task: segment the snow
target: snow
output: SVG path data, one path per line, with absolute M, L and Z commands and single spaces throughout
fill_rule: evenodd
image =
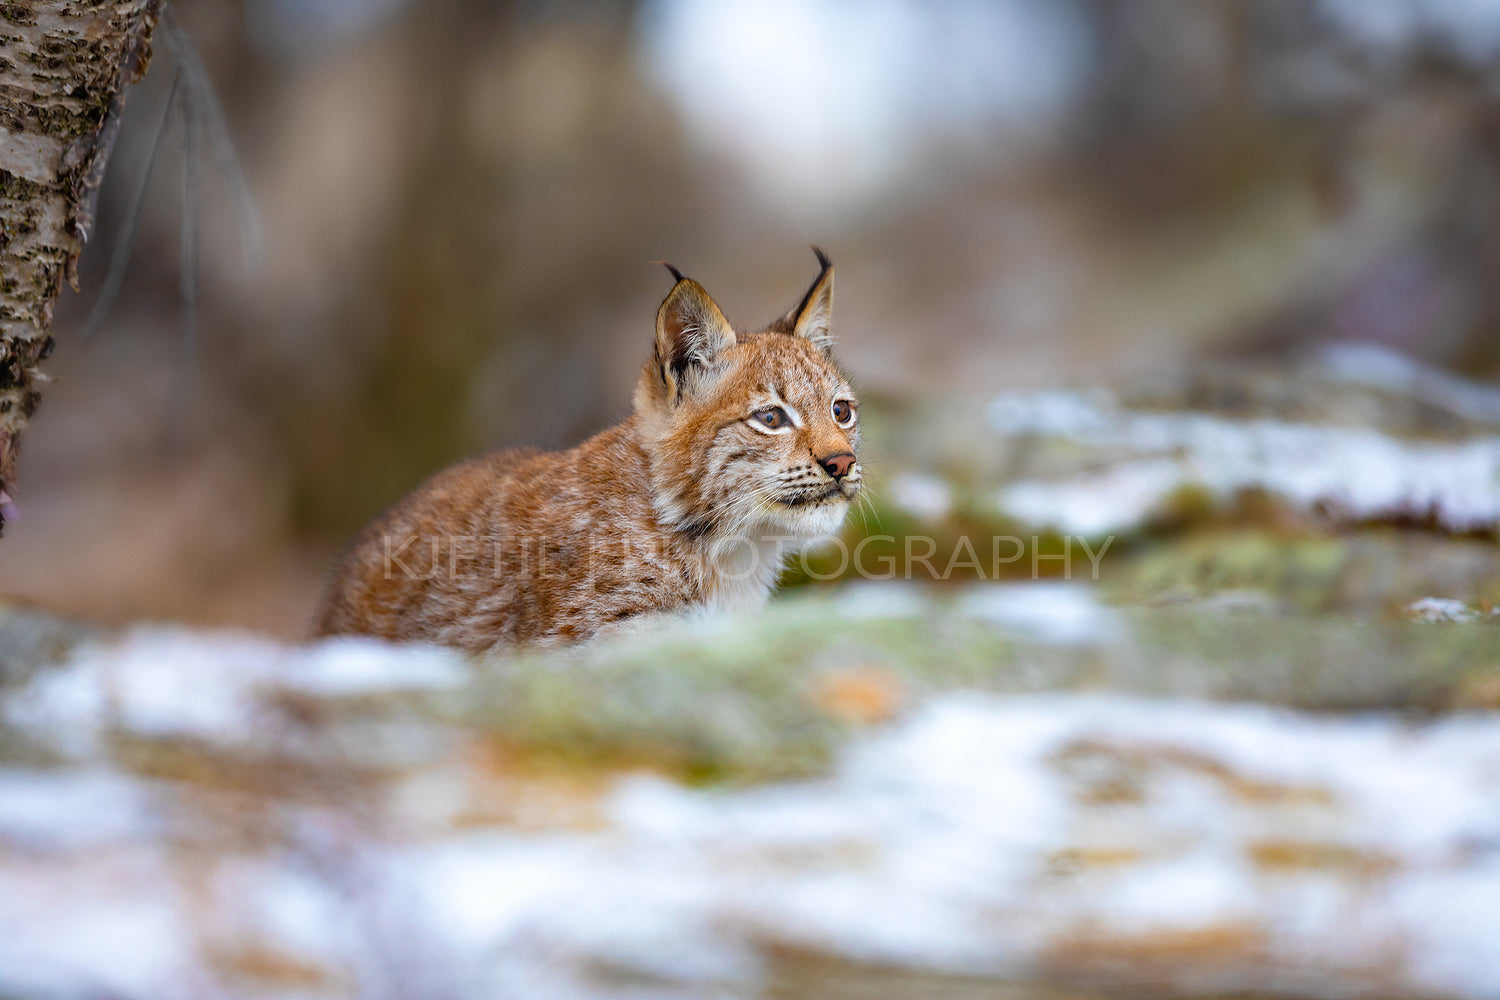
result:
M 1273 707 L 1074 693 L 1010 696 L 958 691 L 916 697 L 895 722 L 849 739 L 825 777 L 755 786 L 689 787 L 655 774 L 624 773 L 591 786 L 591 821 L 410 820 L 412 782 L 469 780 L 475 766 L 464 741 L 400 769 L 385 787 L 286 795 L 141 776 L 97 762 L 104 752 L 46 767 L 0 763 L 0 995 L 146 998 L 265 995 L 223 964 L 225 955 L 263 955 L 312 976 L 305 987 L 276 986 L 275 995 L 441 995 L 447 997 L 569 998 L 668 997 L 753 994 L 767 983 L 771 944 L 845 960 L 1017 982 L 1100 935 L 1146 954 L 1172 936 L 1243 927 L 1257 941 L 1253 956 L 1218 955 L 1210 983 L 1181 979 L 1181 990 L 1331 994 L 1374 982 L 1380 995 L 1500 996 L 1500 850 L 1500 716 L 1465 713 L 1422 722 L 1392 715 L 1316 716 Z M 97 749 L 107 734 L 173 735 L 211 743 L 218 754 L 254 753 L 283 736 L 265 724 L 268 691 L 298 690 L 378 714 L 380 697 L 455 691 L 472 668 L 434 649 L 336 641 L 295 649 L 252 637 L 153 630 L 87 647 L 6 697 L 6 718 L 37 739 L 63 730 Z M 1085 585 L 1054 583 L 973 588 L 959 610 L 1048 641 L 1091 643 L 1124 627 Z
M 1454 599 L 1429 597 L 1412 602 L 1404 609 L 1407 616 L 1417 621 L 1426 623 L 1449 622 L 1470 622 L 1478 620 L 1482 615 L 1478 610 L 1470 607 L 1466 602 Z
M 897 507 L 920 518 L 936 521 L 944 518 L 952 511 L 953 501 L 951 491 L 946 483 L 939 477 L 916 473 L 901 473 L 892 478 L 889 484 L 890 501 Z
M 1099 602 L 1094 590 L 1086 585 L 1055 582 L 1032 582 L 1020 584 L 997 584 L 969 589 L 959 598 L 959 608 L 965 614 L 1000 626 L 1006 630 L 1037 642 L 1061 645 L 1088 645 L 1104 643 L 1121 635 L 1123 629 L 1115 612 Z
M 1050 527 L 1078 536 L 1097 538 L 1139 526 L 1175 490 L 1192 477 L 1176 460 L 1132 462 L 1095 473 L 1084 474 L 1063 482 L 1021 481 L 1004 486 L 997 498 L 998 506 L 1003 513 L 1031 524 Z
M 1246 488 L 1262 488 L 1304 508 L 1323 507 L 1350 519 L 1429 515 L 1454 532 L 1500 528 L 1500 437 L 1484 437 L 1456 443 L 1399 440 L 1371 429 L 1294 423 L 1267 419 L 1235 420 L 1203 413 L 1151 413 L 1126 410 L 1105 395 L 1051 391 L 1000 396 L 987 412 L 992 428 L 1007 436 L 1034 435 L 1064 439 L 1106 450 L 1109 467 L 1058 480 L 1020 480 L 1001 488 L 996 500 L 1002 512 L 1027 522 L 1093 538 L 1141 526 L 1179 487 L 1197 486 L 1225 499 Z
M 848 582 L 838 588 L 832 601 L 836 613 L 847 619 L 889 619 L 918 617 L 928 613 L 931 605 L 928 592 L 919 584 L 910 581 L 861 579 Z
M 1500 425 L 1500 389 L 1468 380 L 1431 366 L 1421 364 L 1396 351 L 1372 343 L 1336 343 L 1325 346 L 1320 353 L 1322 368 L 1327 375 L 1347 382 L 1386 390 L 1471 420 Z
M 218 634 L 211 639 L 185 630 L 142 627 L 115 641 L 85 645 L 64 667 L 44 673 L 35 682 L 5 701 L 3 719 L 67 753 L 81 755 L 98 750 L 100 735 L 111 726 L 149 737 L 187 737 L 224 745 L 250 743 L 268 721 L 266 700 L 275 691 L 349 697 L 428 690 L 450 690 L 468 680 L 468 671 L 458 654 L 431 647 L 412 646 L 395 655 L 388 644 L 361 638 L 335 639 L 304 648 L 288 647 L 260 637 L 237 633 Z
M 829 780 L 743 791 L 696 791 L 646 776 L 624 780 L 613 794 L 608 829 L 596 835 L 474 837 L 403 858 L 435 919 L 450 921 L 444 934 L 504 963 L 527 963 L 527 949 L 604 963 L 683 984 L 753 979 L 756 940 L 771 938 L 855 959 L 1014 976 L 1025 959 L 1076 928 L 1108 926 L 1144 933 L 1247 923 L 1286 943 L 1278 958 L 1295 965 L 1297 954 L 1336 956 L 1369 970 L 1391 962 L 1390 943 L 1421 940 L 1423 958 L 1408 971 L 1414 986 L 1484 997 L 1500 988 L 1489 939 L 1470 930 L 1476 925 L 1500 934 L 1500 870 L 1492 861 L 1464 864 L 1462 846 L 1500 836 L 1500 818 L 1490 806 L 1500 789 L 1500 721 L 1465 719 L 1414 730 L 1394 719 L 1316 720 L 1281 711 L 1069 695 L 1003 699 L 966 694 L 940 697 L 894 730 L 856 745 Z M 1299 880 L 1324 895 L 1325 920 L 1309 923 L 1301 894 L 1261 881 L 1245 858 L 1260 838 L 1273 834 L 1391 857 L 1399 872 L 1390 888 L 1313 872 Z M 1058 770 L 1058 758 L 1081 747 L 1157 760 L 1128 822 L 1108 827 Z M 1098 842 L 1141 852 L 1141 861 L 1061 881 L 1049 900 L 1035 893 L 1050 854 L 1085 831 Z M 1451 884 L 1455 864 L 1467 874 L 1466 926 L 1449 934 L 1431 920 L 1432 887 Z M 1248 804 L 1233 790 L 1237 782 L 1316 791 L 1317 806 Z M 516 977 L 547 985 L 546 969 Z
M 90 770 L 0 770 L 0 843 L 31 851 L 71 851 L 127 839 L 144 838 L 157 831 L 152 821 L 149 789 L 139 781 L 101 768 Z
M 110 857 L 94 863 L 45 864 L 6 852 L 0 854 L 0 928 L 0 991 L 9 996 L 108 996 L 124 998 L 167 998 L 194 996 L 194 980 L 202 978 L 189 945 L 192 939 L 173 890 L 173 877 L 160 852 L 144 847 L 123 857 Z

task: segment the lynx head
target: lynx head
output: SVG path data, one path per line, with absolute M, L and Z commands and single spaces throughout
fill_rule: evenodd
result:
M 658 310 L 654 356 L 645 366 L 635 394 L 635 407 L 651 461 L 658 517 L 672 528 L 700 533 L 753 531 L 810 538 L 836 531 L 861 485 L 858 408 L 851 386 L 831 356 L 833 268 L 823 252 L 814 247 L 822 270 L 796 307 L 762 330 L 737 333 L 702 286 L 668 266 L 677 281 Z

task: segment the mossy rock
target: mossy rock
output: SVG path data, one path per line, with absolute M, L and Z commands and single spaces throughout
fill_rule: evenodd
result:
M 1451 626 L 1269 611 L 1232 611 L 1208 604 L 1100 610 L 1120 622 L 1119 632 L 1071 643 L 1054 642 L 975 616 L 963 598 L 984 588 L 926 589 L 903 614 L 861 615 L 857 601 L 810 594 L 778 601 L 755 621 L 691 623 L 560 654 L 527 653 L 484 661 L 475 685 L 443 703 L 441 713 L 462 725 L 476 727 L 518 752 L 565 758 L 587 766 L 648 765 L 697 780 L 759 780 L 819 773 L 849 734 L 902 713 L 934 692 L 964 688 L 1002 693 L 1098 690 L 1153 696 L 1261 702 L 1318 711 L 1383 710 L 1437 712 L 1473 704 L 1477 682 L 1500 669 L 1500 625 Z
M 0 603 L 0 687 L 22 682 L 44 667 L 61 661 L 80 642 L 97 634 L 97 630 L 34 610 Z

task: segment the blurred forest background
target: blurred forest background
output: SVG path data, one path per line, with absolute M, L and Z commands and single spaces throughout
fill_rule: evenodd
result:
M 219 0 L 178 10 L 217 87 L 259 215 L 264 253 L 248 267 L 229 185 L 202 154 L 204 239 L 197 344 L 185 349 L 179 296 L 182 140 L 169 126 L 120 298 L 94 338 L 79 339 L 148 160 L 172 76 L 166 49 L 131 98 L 102 199 L 100 234 L 82 261 L 84 293 L 60 303 L 51 388 L 25 443 L 19 499 L 24 516 L 0 546 L 0 595 L 102 622 L 165 618 L 301 634 L 330 558 L 359 525 L 445 463 L 499 445 L 565 446 L 624 416 L 667 277 L 652 261 L 666 258 L 707 285 L 736 323 L 758 324 L 785 310 L 815 273 L 808 242 L 827 247 L 839 269 L 837 320 L 842 355 L 875 410 L 927 397 L 976 402 L 1013 387 L 1134 384 L 1206 365 L 1274 365 L 1337 341 L 1366 340 L 1474 379 L 1500 378 L 1500 5 L 1430 0 L 1078 0 L 497 2 L 472 0 Z

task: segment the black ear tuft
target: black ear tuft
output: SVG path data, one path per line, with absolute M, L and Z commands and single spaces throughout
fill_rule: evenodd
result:
M 666 268 L 671 274 L 676 282 L 682 282 L 686 277 L 676 268 L 665 260 L 660 260 L 655 262 L 660 264 Z
M 799 303 L 778 322 L 780 328 L 808 340 L 826 354 L 830 352 L 833 342 L 831 328 L 833 284 L 833 265 L 821 248 L 812 246 L 820 265 L 820 272 Z
M 789 315 L 795 318 L 803 316 L 814 301 L 814 297 L 820 295 L 825 278 L 832 269 L 831 261 L 823 250 L 815 245 L 810 245 L 820 263 L 820 270 L 819 274 L 798 305 Z

